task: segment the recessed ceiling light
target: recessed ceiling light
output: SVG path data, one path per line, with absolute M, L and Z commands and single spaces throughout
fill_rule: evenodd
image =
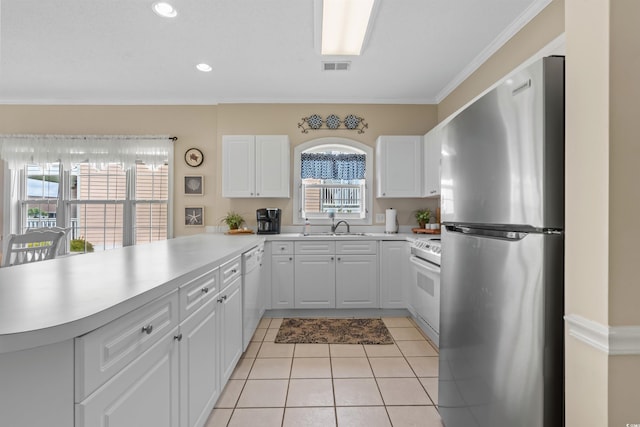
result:
M 177 11 L 171 4 L 164 2 L 157 2 L 153 4 L 153 9 L 156 14 L 162 17 L 173 18 L 177 16 Z
M 205 63 L 201 63 L 196 66 L 196 68 L 200 71 L 204 72 L 208 72 L 212 71 L 212 67 L 209 65 Z

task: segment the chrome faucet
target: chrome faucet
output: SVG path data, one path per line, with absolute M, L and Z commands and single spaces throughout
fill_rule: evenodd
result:
M 341 220 L 339 221 L 333 225 L 332 224 L 331 231 L 333 233 L 335 233 L 338 226 L 343 223 L 346 225 L 347 229 L 347 233 L 350 233 L 350 226 L 347 221 L 343 220 Z

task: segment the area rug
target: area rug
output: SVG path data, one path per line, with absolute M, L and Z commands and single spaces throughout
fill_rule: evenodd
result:
M 373 318 L 365 319 L 343 318 L 284 318 L 275 340 L 276 343 L 318 343 L 341 344 L 393 344 L 393 339 L 382 320 Z

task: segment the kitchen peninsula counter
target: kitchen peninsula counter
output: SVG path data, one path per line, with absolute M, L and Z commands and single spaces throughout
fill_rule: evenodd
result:
M 250 235 L 232 236 L 219 234 L 207 233 L 102 252 L 68 256 L 46 261 L 0 269 L 0 354 L 61 342 L 84 334 L 108 323 L 177 288 L 180 284 L 199 276 L 265 240 L 262 236 Z

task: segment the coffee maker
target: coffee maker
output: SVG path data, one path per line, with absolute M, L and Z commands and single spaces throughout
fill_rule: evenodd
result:
M 257 234 L 280 234 L 281 213 L 281 209 L 277 208 L 263 208 L 261 209 L 257 209 L 256 213 L 257 221 Z

